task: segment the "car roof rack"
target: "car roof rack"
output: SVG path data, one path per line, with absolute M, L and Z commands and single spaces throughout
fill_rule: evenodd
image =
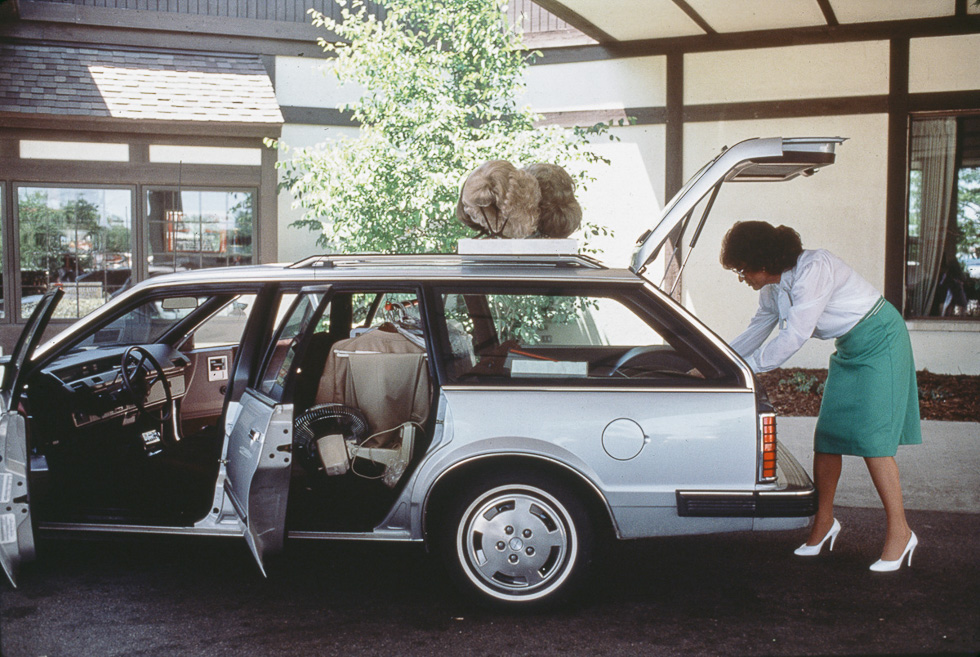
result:
M 484 267 L 495 266 L 509 266 L 598 269 L 608 269 L 605 265 L 590 256 L 578 254 L 568 255 L 543 254 L 531 256 L 515 254 L 463 254 L 440 253 L 424 254 L 398 254 L 361 253 L 357 254 L 327 254 L 309 257 L 291 264 L 287 268 L 338 268 L 349 269 L 366 268 L 443 267 L 478 266 Z

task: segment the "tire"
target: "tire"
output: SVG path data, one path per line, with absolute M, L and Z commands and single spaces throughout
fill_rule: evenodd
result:
M 483 477 L 463 489 L 445 514 L 439 530 L 439 553 L 455 583 L 477 601 L 491 606 L 515 609 L 538 609 L 552 606 L 566 599 L 583 581 L 593 553 L 594 534 L 590 517 L 579 497 L 567 487 L 552 478 L 528 472 L 521 474 L 496 474 Z

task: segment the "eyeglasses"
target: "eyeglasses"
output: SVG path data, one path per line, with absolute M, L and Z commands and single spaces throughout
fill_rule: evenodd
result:
M 733 271 L 738 276 L 739 282 L 744 282 L 746 273 L 747 272 L 743 269 L 734 269 L 730 270 Z

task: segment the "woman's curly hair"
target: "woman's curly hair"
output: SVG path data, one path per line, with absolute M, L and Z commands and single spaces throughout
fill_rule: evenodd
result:
M 775 227 L 765 221 L 744 221 L 735 223 L 723 239 L 720 260 L 722 265 L 727 269 L 744 271 L 763 271 L 770 274 L 779 274 L 794 267 L 803 249 L 799 234 L 791 228 L 783 225 Z

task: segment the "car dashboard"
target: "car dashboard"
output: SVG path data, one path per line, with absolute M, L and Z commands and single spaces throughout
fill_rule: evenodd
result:
M 75 427 L 81 427 L 136 413 L 137 407 L 122 382 L 121 363 L 126 347 L 99 349 L 97 355 L 90 351 L 70 355 L 57 361 L 42 369 L 38 387 L 42 388 L 50 399 L 59 401 L 54 407 L 70 411 L 71 421 Z M 164 345 L 149 345 L 145 347 L 160 363 L 169 383 L 172 397 L 176 400 L 185 394 L 185 372 L 190 365 L 189 359 L 176 350 Z M 164 403 L 166 398 L 163 383 L 157 380 L 147 391 L 144 406 L 149 409 Z

